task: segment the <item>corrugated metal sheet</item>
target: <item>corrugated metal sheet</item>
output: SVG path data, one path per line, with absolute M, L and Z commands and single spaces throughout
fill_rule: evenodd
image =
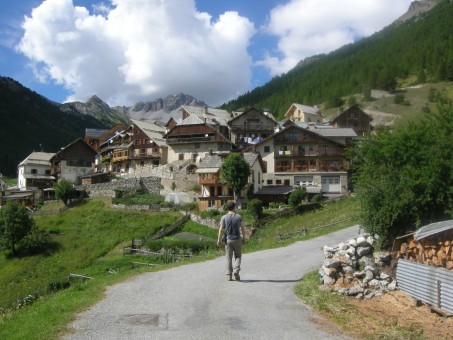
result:
M 453 271 L 412 262 L 406 260 L 400 259 L 398 261 L 396 277 L 399 288 L 410 295 L 414 298 L 435 307 L 440 308 L 450 313 L 453 313 Z
M 434 235 L 447 230 L 453 229 L 453 220 L 448 220 L 440 222 L 432 223 L 428 225 L 422 227 L 415 232 L 414 237 L 416 241 L 420 241 L 419 240 L 429 236 Z

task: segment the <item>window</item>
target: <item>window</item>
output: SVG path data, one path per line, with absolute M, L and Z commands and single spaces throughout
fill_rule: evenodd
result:
M 45 174 L 48 175 L 52 174 L 51 173 L 51 171 L 49 170 L 45 170 Z
M 181 153 L 178 155 L 178 159 L 180 160 L 184 160 L 184 155 L 185 154 Z
M 279 179 L 276 180 L 276 185 L 281 185 L 281 180 Z
M 269 180 L 269 178 L 266 182 L 267 185 L 272 185 L 273 184 L 273 180 Z
M 135 141 L 135 145 L 140 145 L 140 139 L 136 139 Z
M 297 138 L 297 133 L 295 132 L 289 132 L 289 133 L 288 137 L 290 141 L 295 141 Z
M 270 146 L 264 146 L 264 151 L 265 153 L 269 153 L 270 151 Z
M 31 169 L 31 174 L 37 174 L 37 169 Z
M 284 185 L 290 185 L 290 180 L 289 179 L 285 179 L 284 181 Z
M 150 139 L 145 139 L 145 144 L 150 144 Z

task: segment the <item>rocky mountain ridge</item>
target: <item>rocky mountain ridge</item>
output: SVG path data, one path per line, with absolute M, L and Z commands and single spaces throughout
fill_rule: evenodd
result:
M 413 1 L 410 5 L 408 11 L 397 19 L 396 22 L 398 23 L 403 22 L 419 15 L 433 8 L 437 3 L 435 0 L 420 0 L 416 1 Z
M 204 102 L 193 97 L 187 94 L 179 93 L 180 94 L 170 95 L 164 98 L 159 98 L 151 101 L 139 102 L 131 106 L 121 106 L 111 107 L 95 95 L 88 99 L 85 103 L 77 101 L 61 104 L 59 107 L 62 112 L 75 115 L 90 115 L 108 126 L 112 126 L 119 123 L 128 124 L 131 119 L 149 121 L 161 120 L 163 116 L 177 109 L 182 105 L 197 106 L 207 106 Z

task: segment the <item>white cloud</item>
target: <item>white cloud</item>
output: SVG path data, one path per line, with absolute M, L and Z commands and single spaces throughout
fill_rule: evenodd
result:
M 272 53 L 268 52 L 257 64 L 266 67 L 272 75 L 278 75 L 288 71 L 297 64 L 300 60 L 313 55 L 330 52 L 346 44 L 354 42 L 358 38 L 370 35 L 388 25 L 405 12 L 413 0 L 295 0 L 291 0 L 286 4 L 275 7 L 271 12 L 268 25 L 264 28 L 264 32 L 278 38 L 278 49 Z
M 31 60 L 42 79 L 43 73 L 52 80 L 66 87 L 72 94 L 68 100 L 85 100 L 94 93 L 113 105 L 129 105 L 140 100 L 148 100 L 181 92 L 190 94 L 214 106 L 234 97 L 246 90 L 250 81 L 252 61 L 246 50 L 255 31 L 253 24 L 247 19 L 239 16 L 236 12 L 226 12 L 213 23 L 209 14 L 196 11 L 194 0 L 111 0 L 110 5 L 103 4 L 93 7 L 98 15 L 90 14 L 86 8 L 74 6 L 72 0 L 46 0 L 27 17 L 23 23 L 24 35 L 16 48 Z

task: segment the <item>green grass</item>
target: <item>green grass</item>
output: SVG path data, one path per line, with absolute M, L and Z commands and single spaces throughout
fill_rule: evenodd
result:
M 352 335 L 356 338 L 374 340 L 426 340 L 422 329 L 413 325 L 401 325 L 395 320 L 377 321 L 372 315 L 366 315 L 359 312 L 353 305 L 348 302 L 348 298 L 343 296 L 319 289 L 319 275 L 316 270 L 305 276 L 295 287 L 295 293 L 307 304 L 315 310 L 339 326 L 343 331 Z
M 107 209 L 102 201 L 91 200 L 86 203 L 58 215 L 34 217 L 38 227 L 52 234 L 52 240 L 59 246 L 53 254 L 49 254 L 16 258 L 9 258 L 6 254 L 0 255 L 0 289 L 2 293 L 0 297 L 0 307 L 10 305 L 17 299 L 35 292 L 45 293 L 51 283 L 65 281 L 69 273 L 73 273 L 92 276 L 105 270 L 105 266 L 99 266 L 99 260 L 114 250 L 117 256 L 122 256 L 122 246 L 130 245 L 132 238 L 141 238 L 152 234 L 156 231 L 177 221 L 182 216 L 176 212 L 163 213 L 133 212 L 116 209 Z
M 411 105 L 395 104 L 394 101 L 394 97 L 381 98 L 377 98 L 371 102 L 360 102 L 362 95 L 356 93 L 355 97 L 359 100 L 359 104 L 366 109 L 371 109 L 381 111 L 398 115 L 398 119 L 395 120 L 395 126 L 404 125 L 411 121 L 419 120 L 424 117 L 423 108 L 428 106 L 431 112 L 437 112 L 437 103 L 428 101 L 428 96 L 431 87 L 442 93 L 445 93 L 448 98 L 453 99 L 453 82 L 443 83 L 426 83 L 421 86 L 413 85 L 407 80 L 398 91 L 405 95 L 405 100 L 409 102 Z M 324 115 L 332 119 L 338 115 L 338 108 L 331 108 L 323 111 Z M 349 97 L 346 97 L 344 107 L 347 108 L 347 101 Z
M 183 265 L 186 261 L 166 264 L 163 259 L 151 259 L 138 256 L 123 256 L 123 247 L 130 245 L 133 238 L 143 238 L 180 219 L 182 215 L 178 212 L 157 213 L 153 212 L 141 212 L 110 208 L 109 200 L 92 199 L 59 215 L 34 217 L 35 221 L 40 228 L 51 233 L 53 239 L 59 246 L 53 253 L 19 258 L 9 258 L 6 253 L 0 253 L 0 307 L 11 306 L 15 300 L 37 291 L 41 296 L 34 304 L 17 310 L 10 310 L 0 316 L 0 339 L 44 338 L 56 339 L 64 332 L 67 325 L 79 313 L 103 297 L 103 292 L 107 286 L 144 272 L 160 270 L 174 266 Z M 327 204 L 320 210 L 300 215 L 291 215 L 274 218 L 270 209 L 265 211 L 266 217 L 265 222 L 244 249 L 245 252 L 282 246 L 304 238 L 298 237 L 279 242 L 276 236 L 283 230 L 294 230 L 301 226 L 312 228 L 345 219 L 357 213 L 358 205 L 353 197 Z M 217 230 L 189 221 L 178 232 L 190 233 L 212 238 L 214 245 L 217 235 Z M 66 284 L 69 272 L 95 278 L 82 283 L 72 284 L 69 288 L 52 292 L 50 288 Z M 200 247 L 201 254 L 189 261 L 202 261 L 219 256 L 223 253 L 216 247 Z M 354 224 L 356 220 L 350 219 L 346 222 L 311 232 L 305 237 L 312 237 Z M 180 249 L 192 245 L 193 240 L 177 240 L 169 236 L 162 241 L 171 244 L 177 244 Z M 152 261 L 160 266 L 133 268 L 131 261 L 142 262 Z M 247 221 L 246 210 L 241 212 Z
M 264 220 L 265 224 L 260 227 L 251 240 L 247 244 L 246 251 L 251 251 L 284 246 L 296 241 L 315 237 L 329 233 L 359 223 L 358 215 L 359 213 L 359 204 L 355 197 L 348 197 L 337 201 L 324 204 L 320 209 L 302 214 L 293 214 L 291 209 L 287 209 L 287 213 L 283 212 L 281 217 L 275 218 L 267 211 Z M 302 229 L 306 228 L 308 232 L 305 236 L 301 235 L 286 239 L 280 241 L 278 236 L 281 234 L 292 233 Z

